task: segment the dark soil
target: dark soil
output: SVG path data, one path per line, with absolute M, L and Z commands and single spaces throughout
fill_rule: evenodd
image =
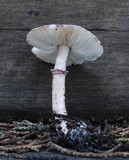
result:
M 85 122 L 76 118 L 67 116 L 57 115 L 55 116 L 59 118 L 57 120 L 53 120 L 47 124 L 43 124 L 42 122 L 38 123 L 33 123 L 26 120 L 20 122 L 4 123 L 0 123 L 0 155 L 9 156 L 13 156 L 19 158 L 25 159 L 27 158 L 19 153 L 34 151 L 37 152 L 45 150 L 56 151 L 66 154 L 75 156 L 88 157 L 94 157 L 98 158 L 105 157 L 125 157 L 129 156 L 129 123 L 122 117 L 116 118 L 110 121 L 103 120 L 105 121 L 97 121 L 93 119 L 86 121 Z M 61 131 L 60 123 L 63 119 L 67 122 L 68 132 L 66 135 Z

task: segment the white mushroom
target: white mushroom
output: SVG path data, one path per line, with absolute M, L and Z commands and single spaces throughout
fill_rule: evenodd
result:
M 68 72 L 66 70 L 66 65 L 69 66 L 73 64 L 82 64 L 85 60 L 88 61 L 93 61 L 95 60 L 102 55 L 103 51 L 103 48 L 96 36 L 92 34 L 92 33 L 85 29 L 80 26 L 72 25 L 59 24 L 55 25 L 56 24 L 52 24 L 50 25 L 46 25 L 36 28 L 33 29 L 28 33 L 27 38 L 27 42 L 31 45 L 33 46 L 32 51 L 37 57 L 46 62 L 50 63 L 55 64 L 55 65 L 54 69 L 50 69 L 53 75 L 52 100 L 52 108 L 54 113 L 59 114 L 67 115 L 67 113 L 65 105 L 65 76 L 66 76 Z M 66 134 L 68 130 L 67 129 L 66 122 L 62 120 L 62 131 Z

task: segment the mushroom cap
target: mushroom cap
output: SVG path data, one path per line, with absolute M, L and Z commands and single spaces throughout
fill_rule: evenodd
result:
M 67 66 L 74 64 L 82 64 L 85 60 L 88 61 L 93 61 L 95 60 L 102 55 L 103 51 L 103 48 L 100 42 L 95 35 L 94 35 L 89 31 L 85 29 L 80 26 L 76 25 L 56 24 L 52 24 L 50 25 L 46 25 L 36 28 L 32 29 L 27 35 L 27 42 L 31 45 L 33 46 L 32 51 L 37 57 L 46 62 L 50 63 L 55 64 L 56 59 L 58 51 L 58 46 L 63 45 L 68 46 L 70 49 L 67 61 Z

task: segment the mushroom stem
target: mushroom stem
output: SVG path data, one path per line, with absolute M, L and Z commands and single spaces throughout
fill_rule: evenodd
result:
M 54 113 L 59 114 L 67 115 L 67 113 L 65 105 L 65 77 L 67 73 L 66 68 L 66 63 L 69 51 L 69 47 L 61 45 L 62 46 L 59 46 L 56 60 L 54 69 L 52 70 L 51 70 L 53 74 L 52 91 L 52 108 Z M 62 120 L 61 124 L 62 130 L 65 134 L 66 134 L 68 130 L 67 131 L 66 122 Z
M 69 47 L 65 46 L 61 46 L 63 45 L 59 46 L 56 60 L 54 70 L 51 70 L 53 73 L 52 95 L 52 108 L 54 113 L 59 114 L 67 115 L 67 113 L 65 105 L 65 77 L 67 72 L 66 71 L 66 63 L 69 51 Z

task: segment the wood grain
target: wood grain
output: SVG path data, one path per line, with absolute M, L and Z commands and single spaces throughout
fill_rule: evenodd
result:
M 127 0 L 72 0 L 18 0 L 0 0 L 0 29 L 25 29 L 23 30 L 30 29 L 45 24 L 62 23 L 67 24 L 76 24 L 80 25 L 89 29 L 114 30 L 125 31 L 129 31 L 129 1 Z

